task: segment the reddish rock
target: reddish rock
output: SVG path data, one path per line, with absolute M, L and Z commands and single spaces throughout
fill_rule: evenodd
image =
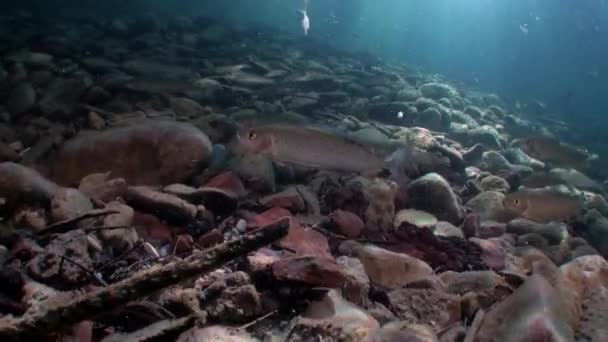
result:
M 53 222 L 56 222 L 74 218 L 83 214 L 93 209 L 93 205 L 89 199 L 79 191 L 77 189 L 65 188 L 61 188 L 54 193 L 51 202 L 51 217 Z
M 125 180 L 121 178 L 111 178 L 111 172 L 107 172 L 105 173 L 98 173 L 89 175 L 85 177 L 80 181 L 79 190 L 91 199 L 95 201 L 103 202 L 104 203 L 112 201 L 118 198 L 124 198 L 126 194 L 128 186 Z
M 486 265 L 490 268 L 494 270 L 501 270 L 505 268 L 506 264 L 506 256 L 507 252 L 504 245 L 500 240 L 496 239 L 489 239 L 487 240 L 475 238 L 471 238 L 470 241 L 478 245 L 482 250 L 481 258 Z
M 180 223 L 189 222 L 196 216 L 197 210 L 196 206 L 174 195 L 163 193 L 147 187 L 141 186 L 129 187 L 127 193 L 127 202 L 134 207 L 143 210 L 151 212 L 160 217 Z
M 248 229 L 254 229 L 262 227 L 274 222 L 284 217 L 292 217 L 291 213 L 287 210 L 283 208 L 271 208 L 255 216 L 248 224 Z
M 506 231 L 506 224 L 504 223 L 493 221 L 484 221 L 480 224 L 478 232 L 477 237 L 484 239 L 502 236 Z
M 205 166 L 211 153 L 211 144 L 207 136 L 197 128 L 189 124 L 169 121 L 158 121 L 144 120 L 132 126 L 116 128 L 101 132 L 86 132 L 67 142 L 50 161 L 49 169 L 49 177 L 63 185 L 76 185 L 84 176 L 95 173 L 111 171 L 114 177 L 125 179 L 128 184 L 145 185 L 167 184 L 184 182 Z
M 285 258 L 275 262 L 272 265 L 272 273 L 275 278 L 282 281 L 293 281 L 309 285 L 315 287 L 342 288 L 347 281 L 347 275 L 343 272 L 342 266 L 338 265 L 334 259 L 321 257 L 307 256 L 302 257 L 295 257 Z
M 332 227 L 337 233 L 350 238 L 355 238 L 359 236 L 365 227 L 363 221 L 354 213 L 342 210 L 338 210 L 330 215 Z
M 302 212 L 306 210 L 306 205 L 302 197 L 295 187 L 290 187 L 285 190 L 278 193 L 267 196 L 260 199 L 259 202 L 262 205 L 266 207 L 278 207 L 287 209 L 294 213 Z
M 311 228 L 301 226 L 295 218 L 291 218 L 288 235 L 281 240 L 274 244 L 277 246 L 294 252 L 299 256 L 305 256 L 309 255 L 323 257 L 331 257 L 330 249 L 327 238 L 321 233 Z
M 248 264 L 253 272 L 261 271 L 265 271 L 271 267 L 273 263 L 281 259 L 280 252 L 267 248 L 262 248 L 247 256 Z
M 180 254 L 187 253 L 192 251 L 194 247 L 194 241 L 192 236 L 188 234 L 182 234 L 175 237 L 174 242 L 173 251 L 174 249 L 177 254 Z
M 161 222 L 157 217 L 153 215 L 135 211 L 133 221 L 133 225 L 137 227 L 138 235 L 146 241 L 151 243 L 157 245 L 172 241 L 172 232 L 171 227 Z
M 31 259 L 40 253 L 43 252 L 43 248 L 38 245 L 34 240 L 27 238 L 20 238 L 17 242 L 13 244 L 12 248 L 9 254 L 11 258 L 15 258 L 26 261 Z
M 203 186 L 198 190 L 208 190 L 217 189 L 225 192 L 230 194 L 235 197 L 240 197 L 244 196 L 247 192 L 242 182 L 236 173 L 231 171 L 227 171 L 220 174 L 212 178 Z
M 210 231 L 203 235 L 198 238 L 197 243 L 200 247 L 205 248 L 211 247 L 224 241 L 224 237 L 222 233 L 218 229 L 214 229 Z

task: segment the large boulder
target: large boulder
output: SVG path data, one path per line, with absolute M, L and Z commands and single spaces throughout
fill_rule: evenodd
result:
M 117 128 L 101 132 L 88 132 L 69 141 L 59 150 L 49 166 L 49 177 L 60 184 L 77 185 L 84 176 L 95 173 L 110 171 L 113 177 L 125 179 L 129 185 L 152 185 L 178 183 L 185 181 L 199 171 L 207 164 L 212 148 L 211 144 L 207 136 L 195 127 L 188 124 L 165 121 L 144 121 L 136 125 Z
M 430 173 L 413 181 L 409 186 L 408 194 L 413 208 L 429 212 L 441 220 L 447 221 L 454 224 L 459 224 L 463 219 L 465 215 L 465 211 L 461 204 L 459 199 L 447 181 L 441 175 L 434 173 Z

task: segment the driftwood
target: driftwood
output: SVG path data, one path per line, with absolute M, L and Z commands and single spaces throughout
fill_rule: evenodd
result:
M 171 285 L 209 272 L 232 260 L 273 242 L 287 235 L 289 224 L 289 218 L 284 218 L 267 226 L 215 247 L 194 254 L 186 259 L 172 262 L 167 264 L 139 272 L 124 280 L 82 295 L 75 295 L 72 300 L 59 299 L 52 297 L 40 302 L 22 316 L 17 318 L 11 317 L 0 319 L 0 341 L 15 340 L 22 340 L 55 333 L 74 324 L 84 320 L 91 320 L 97 315 L 114 310 L 118 307 L 136 299 L 146 296 Z

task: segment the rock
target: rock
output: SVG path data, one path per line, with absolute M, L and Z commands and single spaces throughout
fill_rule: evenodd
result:
M 413 181 L 409 185 L 408 193 L 411 205 L 413 208 L 426 211 L 434 215 L 440 220 L 444 220 L 454 224 L 459 224 L 465 216 L 465 210 L 461 205 L 458 198 L 446 180 L 438 174 L 434 173 L 430 173 Z
M 157 62 L 151 60 L 139 59 L 133 59 L 123 62 L 122 67 L 129 73 L 134 75 L 152 79 L 159 79 L 163 80 L 168 79 L 182 80 L 190 78 L 192 75 L 192 71 L 187 68 L 174 65 L 170 65 Z
M 567 240 L 568 236 L 567 227 L 563 224 L 556 222 L 552 222 L 544 224 L 521 218 L 517 218 L 509 222 L 506 227 L 508 233 L 520 235 L 534 233 L 538 234 L 546 239 L 548 243 L 552 245 L 559 244 Z
M 46 228 L 48 224 L 47 219 L 45 213 L 43 209 L 25 208 L 16 213 L 14 217 L 14 220 L 17 228 L 24 228 L 30 230 L 34 232 L 41 232 Z
M 189 223 L 194 219 L 197 213 L 197 208 L 192 204 L 176 196 L 160 192 L 148 187 L 140 186 L 128 187 L 126 197 L 127 203 L 135 208 L 149 212 L 173 222 L 180 223 Z
M 19 154 L 8 145 L 0 141 L 0 162 L 10 162 L 19 160 L 20 158 Z
M 90 111 L 87 116 L 88 124 L 89 128 L 96 130 L 100 130 L 104 128 L 105 128 L 106 124 L 105 121 L 100 115 L 93 111 Z
M 419 228 L 425 228 L 433 230 L 439 221 L 432 215 L 426 212 L 418 210 L 410 209 L 405 209 L 401 210 L 396 214 L 394 222 L 394 228 L 398 229 L 404 224 L 405 224 Z
M 314 256 L 331 258 L 330 248 L 326 237 L 321 233 L 311 228 L 304 227 L 297 222 L 295 218 L 291 220 L 287 236 L 275 244 L 278 246 L 293 251 L 299 256 Z
M 62 221 L 75 218 L 92 210 L 94 205 L 91 202 L 86 196 L 76 189 L 66 188 L 60 188 L 52 195 L 50 208 L 51 210 L 51 217 L 53 222 Z
M 51 198 L 59 187 L 46 179 L 34 170 L 12 162 L 0 163 L 0 197 L 6 200 L 8 205 L 23 204 L 35 204 L 39 203 L 47 207 L 50 203 Z
M 202 328 L 194 327 L 180 334 L 176 341 L 179 342 L 201 342 L 205 341 L 222 342 L 254 342 L 259 340 L 253 338 L 250 334 L 242 330 L 218 325 L 213 325 Z
M 173 111 L 180 117 L 192 118 L 196 118 L 205 112 L 204 108 L 200 104 L 195 101 L 188 98 L 180 97 L 174 97 L 169 99 L 169 103 Z
M 123 229 L 105 229 L 99 231 L 99 236 L 120 251 L 126 251 L 133 247 L 138 240 L 138 235 L 134 228 L 127 228 Z M 131 227 L 134 219 L 134 210 L 130 207 L 119 202 L 110 202 L 105 207 L 106 209 L 119 212 L 116 214 L 107 215 L 103 220 L 103 227 Z
M 585 225 L 585 229 L 579 234 L 586 239 L 598 252 L 604 256 L 608 256 L 608 219 L 603 217 L 598 213 L 593 210 L 586 213 L 583 218 L 583 221 Z
M 434 274 L 432 268 L 423 261 L 409 256 L 405 254 L 392 252 L 372 245 L 355 246 L 354 253 L 363 265 L 367 274 L 372 282 L 383 287 L 390 289 L 399 288 L 405 286 L 410 283 L 426 279 Z
M 507 249 L 503 241 L 496 239 L 486 239 L 470 238 L 469 241 L 478 245 L 482 250 L 481 257 L 484 263 L 490 268 L 494 270 L 503 270 L 506 266 Z
M 97 86 L 92 86 L 86 93 L 83 97 L 83 101 L 89 104 L 94 105 L 102 104 L 107 102 L 112 99 L 112 95 L 108 91 L 101 87 Z
M 504 223 L 490 220 L 486 220 L 481 222 L 476 236 L 483 239 L 498 237 L 502 236 L 506 231 L 506 224 Z
M 81 62 L 89 71 L 105 73 L 110 72 L 118 68 L 118 65 L 110 60 L 106 59 L 102 57 L 90 57 L 88 58 L 82 58 Z
M 440 236 L 449 237 L 453 237 L 464 238 L 465 237 L 461 229 L 455 226 L 448 222 L 444 221 L 439 221 L 436 226 L 434 230 L 434 234 Z
M 403 341 L 420 342 L 439 342 L 439 340 L 430 326 L 422 324 L 413 324 L 401 321 L 396 321 L 385 324 L 374 336 L 373 342 L 399 342 Z
M 573 330 L 569 323 L 569 319 L 564 302 L 560 295 L 547 280 L 537 275 L 532 275 L 513 294 L 486 313 L 475 339 L 480 342 L 491 341 L 574 341 Z
M 466 207 L 478 215 L 482 221 L 490 220 L 500 222 L 507 222 L 514 218 L 515 214 L 511 213 L 504 207 L 503 203 L 505 196 L 503 193 L 495 191 L 485 191 L 472 198 L 466 203 Z
M 442 129 L 443 125 L 444 119 L 440 111 L 435 108 L 428 108 L 418 114 L 414 120 L 413 124 L 415 125 L 433 130 L 438 130 Z
M 46 116 L 57 115 L 64 118 L 68 118 L 73 115 L 80 98 L 87 90 L 88 86 L 84 80 L 76 78 L 68 79 L 64 79 L 58 78 L 49 85 L 39 102 L 40 109 Z
M 273 263 L 271 268 L 273 277 L 280 281 L 296 282 L 308 285 L 314 287 L 323 287 L 340 289 L 347 283 L 347 276 L 333 258 L 324 258 L 312 256 L 304 256 L 302 257 L 292 257 L 279 260 Z
M 366 230 L 371 232 L 378 231 L 390 231 L 393 227 L 392 219 L 395 213 L 395 205 L 394 205 L 397 188 L 396 184 L 376 177 L 372 182 L 365 182 L 363 186 L 363 192 L 368 205 L 365 211 L 365 218 Z
M 505 193 L 509 191 L 510 187 L 509 183 L 503 178 L 498 176 L 490 175 L 485 177 L 481 180 L 480 185 L 483 191 L 495 191 Z
M 604 191 L 602 185 L 597 182 L 581 172 L 574 169 L 569 169 L 555 168 L 550 171 L 549 176 L 557 180 L 562 184 L 566 184 L 581 190 L 585 190 L 600 193 Z
M 276 191 L 276 185 L 274 168 L 270 160 L 261 155 L 255 154 L 247 154 L 233 159 L 230 164 L 230 169 L 234 170 L 243 181 L 247 184 L 250 189 L 264 193 L 272 192 Z
M 440 278 L 444 285 L 447 292 L 453 294 L 465 295 L 464 294 L 471 291 L 478 292 L 486 290 L 491 290 L 499 286 L 507 286 L 507 284 L 500 275 L 492 271 L 472 271 L 459 273 L 450 271 L 441 274 Z
M 16 86 L 11 92 L 8 99 L 7 104 L 7 109 L 13 116 L 24 113 L 30 110 L 35 105 L 36 101 L 36 93 L 34 89 L 30 83 L 25 82 Z
M 189 124 L 165 121 L 150 121 L 146 120 L 136 125 L 111 129 L 103 132 L 90 132 L 79 136 L 67 142 L 58 152 L 49 168 L 50 178 L 62 184 L 77 184 L 84 176 L 94 173 L 111 171 L 113 177 L 125 179 L 129 185 L 147 185 L 180 183 L 191 177 L 206 165 L 211 152 L 211 143 L 204 133 Z
M 80 181 L 79 190 L 81 192 L 92 200 L 100 202 L 109 202 L 126 195 L 128 186 L 125 180 L 121 178 L 110 179 L 111 175 L 110 171 L 105 173 L 97 173 L 86 176 Z
M 396 314 L 398 318 L 412 324 L 429 324 L 436 333 L 461 320 L 461 309 L 459 296 L 445 293 L 443 291 L 423 289 L 398 288 L 390 291 L 387 294 L 388 300 L 392 307 L 392 311 Z
M 528 166 L 536 170 L 541 170 L 545 168 L 545 163 L 542 162 L 531 157 L 526 154 L 519 148 L 515 147 L 511 147 L 504 152 L 504 155 L 510 163 Z
M 428 83 L 421 86 L 420 89 L 421 94 L 425 97 L 430 98 L 437 100 L 441 98 L 449 98 L 456 95 L 456 91 L 448 85 L 439 83 Z
M 577 258 L 560 267 L 560 278 L 563 291 L 562 292 L 573 313 L 578 320 L 578 325 L 575 338 L 582 341 L 600 341 L 605 339 L 608 335 L 608 330 L 605 325 L 606 319 L 608 318 L 605 309 L 608 302 L 608 264 L 605 259 L 599 256 L 587 256 Z
M 504 172 L 516 174 L 525 175 L 529 174 L 533 172 L 532 168 L 527 166 L 512 164 L 501 154 L 495 151 L 488 151 L 483 153 L 482 158 L 482 162 L 486 170 L 490 172 L 497 173 Z
M 363 264 L 357 259 L 344 256 L 340 256 L 337 260 L 337 262 L 347 276 L 347 280 L 342 289 L 342 294 L 344 298 L 357 305 L 366 308 L 370 305 L 370 301 L 368 295 L 370 288 L 370 281 L 365 271 Z
M 485 148 L 498 148 L 502 147 L 504 143 L 502 138 L 496 129 L 487 125 L 473 128 L 452 126 L 451 124 L 450 134 L 458 141 L 466 145 L 482 144 Z
M 27 263 L 27 271 L 33 278 L 60 289 L 66 289 L 75 288 L 86 283 L 90 280 L 90 274 L 85 270 L 90 270 L 94 268 L 93 261 L 88 252 L 88 245 L 86 235 L 82 230 L 75 230 L 60 235 L 51 241 L 44 251 L 36 256 Z M 67 255 L 72 262 L 65 262 L 62 258 Z
M 362 342 L 369 341 L 379 327 L 378 323 L 375 319 L 365 312 L 342 298 L 337 291 L 331 289 L 326 296 L 319 301 L 311 303 L 304 314 L 302 318 L 298 319 L 294 327 L 285 339 L 287 341 L 301 342 L 319 339 L 330 341 L 342 341 Z
M 364 224 L 360 217 L 355 214 L 351 212 L 342 210 L 337 210 L 330 215 L 330 224 L 334 231 L 339 234 L 345 236 L 349 238 L 355 238 L 360 235 L 364 228 Z
M 303 198 L 295 187 L 290 187 L 282 191 L 275 194 L 263 197 L 259 199 L 259 203 L 264 206 L 268 208 L 273 207 L 281 207 L 290 210 L 290 212 L 295 213 L 302 212 L 306 210 L 306 205 Z

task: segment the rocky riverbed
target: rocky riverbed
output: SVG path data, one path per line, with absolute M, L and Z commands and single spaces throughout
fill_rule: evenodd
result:
M 596 174 L 582 149 L 529 137 L 560 137 L 562 126 L 536 122 L 497 95 L 482 93 L 405 65 L 390 65 L 371 57 L 338 51 L 316 42 L 261 28 L 240 31 L 206 18 L 145 15 L 119 18 L 79 17 L 44 19 L 22 12 L 0 17 L 0 115 L 0 335 L 4 340 L 141 341 L 147 340 L 222 341 L 608 341 L 608 210 L 603 182 L 586 176 Z M 388 177 L 333 172 L 274 162 L 269 156 L 239 151 L 235 138 L 240 126 L 270 124 L 318 128 L 376 150 L 408 149 L 408 160 L 400 168 L 407 181 L 395 182 Z M 521 187 L 538 189 L 532 193 L 512 197 Z M 562 197 L 580 198 L 580 207 Z

